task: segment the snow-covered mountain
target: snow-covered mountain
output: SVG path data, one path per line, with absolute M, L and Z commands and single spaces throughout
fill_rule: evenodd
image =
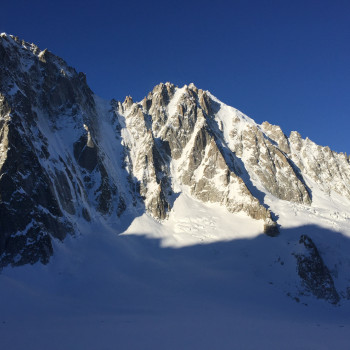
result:
M 61 270 L 63 256 L 77 254 L 84 262 L 96 246 L 104 246 L 107 254 L 111 246 L 127 261 L 135 262 L 135 251 L 158 271 L 150 257 L 154 248 L 140 248 L 134 237 L 144 236 L 157 241 L 170 257 L 182 253 L 185 262 L 169 265 L 164 254 L 157 251 L 155 259 L 169 267 L 168 273 L 176 277 L 174 266 L 183 269 L 189 260 L 189 271 L 203 273 L 184 252 L 191 247 L 202 247 L 207 253 L 210 245 L 221 258 L 209 254 L 208 261 L 220 260 L 210 271 L 226 271 L 232 266 L 232 273 L 242 279 L 256 278 L 257 285 L 268 283 L 281 293 L 297 300 L 312 295 L 335 304 L 344 304 L 350 296 L 350 161 L 349 156 L 318 145 L 294 131 L 287 137 L 279 127 L 265 122 L 260 125 L 234 108 L 224 104 L 209 92 L 199 89 L 193 84 L 180 88 L 168 83 L 157 85 L 140 103 L 127 96 L 124 102 L 103 100 L 95 95 L 88 86 L 84 74 L 78 73 L 61 59 L 48 51 L 9 35 L 1 34 L 0 41 L 0 267 L 42 263 L 52 265 L 52 255 Z M 194 248 L 193 254 L 204 264 L 199 248 Z M 91 243 L 82 242 L 83 252 L 78 254 L 79 244 L 84 239 Z M 191 273 L 186 272 L 183 281 L 189 281 Z M 225 245 L 232 246 L 232 257 Z M 249 267 L 238 270 L 242 263 Z M 123 276 L 115 280 L 122 284 Z

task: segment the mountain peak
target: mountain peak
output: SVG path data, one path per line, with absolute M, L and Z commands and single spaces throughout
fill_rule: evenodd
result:
M 73 234 L 85 225 L 103 222 L 105 226 L 116 232 L 124 232 L 131 221 L 144 215 L 163 226 L 175 215 L 174 208 L 181 197 L 208 207 L 215 206 L 228 215 L 254 222 L 254 226 L 271 237 L 278 234 L 285 207 L 312 211 L 313 206 L 328 200 L 350 199 L 350 166 L 348 157 L 316 144 L 292 131 L 288 138 L 279 126 L 265 122 L 260 125 L 236 109 L 223 103 L 209 92 L 196 87 L 193 83 L 180 88 L 168 82 L 156 85 L 141 102 L 136 102 L 128 95 L 124 102 L 106 101 L 95 96 L 88 86 L 84 74 L 78 73 L 61 59 L 47 50 L 40 51 L 36 46 L 2 34 L 0 49 L 0 94 L 0 226 L 2 230 L 0 238 L 0 266 L 18 265 L 40 261 L 46 264 L 53 253 L 53 239 L 63 240 L 67 234 Z M 5 44 L 12 40 L 14 45 Z

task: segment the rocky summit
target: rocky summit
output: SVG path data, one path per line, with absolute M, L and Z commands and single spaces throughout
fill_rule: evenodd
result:
M 125 230 L 125 223 L 145 213 L 160 223 L 166 222 L 178 197 L 183 193 L 196 200 L 205 203 L 216 203 L 231 213 L 240 213 L 259 223 L 263 232 L 270 236 L 278 236 L 280 228 L 279 211 L 271 207 L 271 203 L 290 203 L 292 207 L 312 208 L 314 192 L 350 198 L 350 162 L 348 156 L 317 145 L 307 138 L 303 139 L 298 132 L 292 132 L 288 138 L 279 127 L 265 122 L 260 125 L 239 111 L 221 102 L 210 93 L 190 84 L 180 88 L 170 83 L 158 84 L 141 102 L 135 102 L 129 95 L 124 102 L 103 100 L 95 95 L 89 87 L 84 73 L 78 73 L 63 60 L 47 50 L 42 51 L 36 46 L 9 35 L 1 34 L 0 41 L 0 266 L 47 263 L 53 253 L 53 241 L 79 233 L 78 220 L 84 220 L 87 224 L 102 221 L 117 232 Z M 339 300 L 332 278 L 315 245 L 306 235 L 300 241 L 309 255 L 296 254 L 296 266 L 307 287 L 318 297 L 329 299 L 334 303 Z M 329 285 L 329 292 L 323 292 L 308 279 L 317 267 L 320 281 Z

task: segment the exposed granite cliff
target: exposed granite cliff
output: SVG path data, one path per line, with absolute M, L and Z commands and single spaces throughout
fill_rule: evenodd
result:
M 1 141 L 0 156 L 0 265 L 33 263 L 37 261 L 47 262 L 52 252 L 51 236 L 62 240 L 68 234 L 74 234 L 74 217 L 82 216 L 90 221 L 91 207 L 95 207 L 102 215 L 116 211 L 121 212 L 125 202 L 110 174 L 106 171 L 103 151 L 98 144 L 99 130 L 94 97 L 82 73 L 77 73 L 61 59 L 46 50 L 40 51 L 37 46 L 22 41 L 15 37 L 2 34 L 0 40 L 0 134 Z M 84 124 L 89 126 L 89 131 L 84 129 Z

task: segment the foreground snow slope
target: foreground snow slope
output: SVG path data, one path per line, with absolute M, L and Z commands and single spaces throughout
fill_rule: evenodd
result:
M 48 265 L 39 264 L 4 269 L 0 276 L 0 300 L 1 305 L 0 335 L 5 349 L 63 349 L 214 349 L 242 348 L 247 349 L 347 349 L 350 338 L 350 303 L 344 298 L 337 307 L 310 295 L 300 295 L 301 283 L 295 268 L 295 257 L 291 254 L 298 249 L 298 238 L 305 232 L 316 241 L 330 268 L 342 262 L 341 275 L 350 270 L 347 254 L 350 250 L 349 238 L 326 227 L 317 226 L 317 222 L 322 223 L 321 207 L 314 210 L 300 206 L 294 208 L 297 216 L 289 217 L 290 208 L 280 208 L 286 214 L 280 217 L 284 224 L 279 237 L 273 238 L 259 232 L 259 225 L 254 225 L 249 217 L 225 212 L 223 208 L 207 205 L 181 196 L 175 201 L 173 213 L 165 224 L 161 224 L 146 214 L 136 219 L 123 234 L 118 234 L 104 223 L 88 225 L 82 221 L 77 223 L 84 234 L 67 238 L 63 243 L 55 241 L 55 254 Z M 328 242 L 332 242 L 332 251 L 327 250 Z

